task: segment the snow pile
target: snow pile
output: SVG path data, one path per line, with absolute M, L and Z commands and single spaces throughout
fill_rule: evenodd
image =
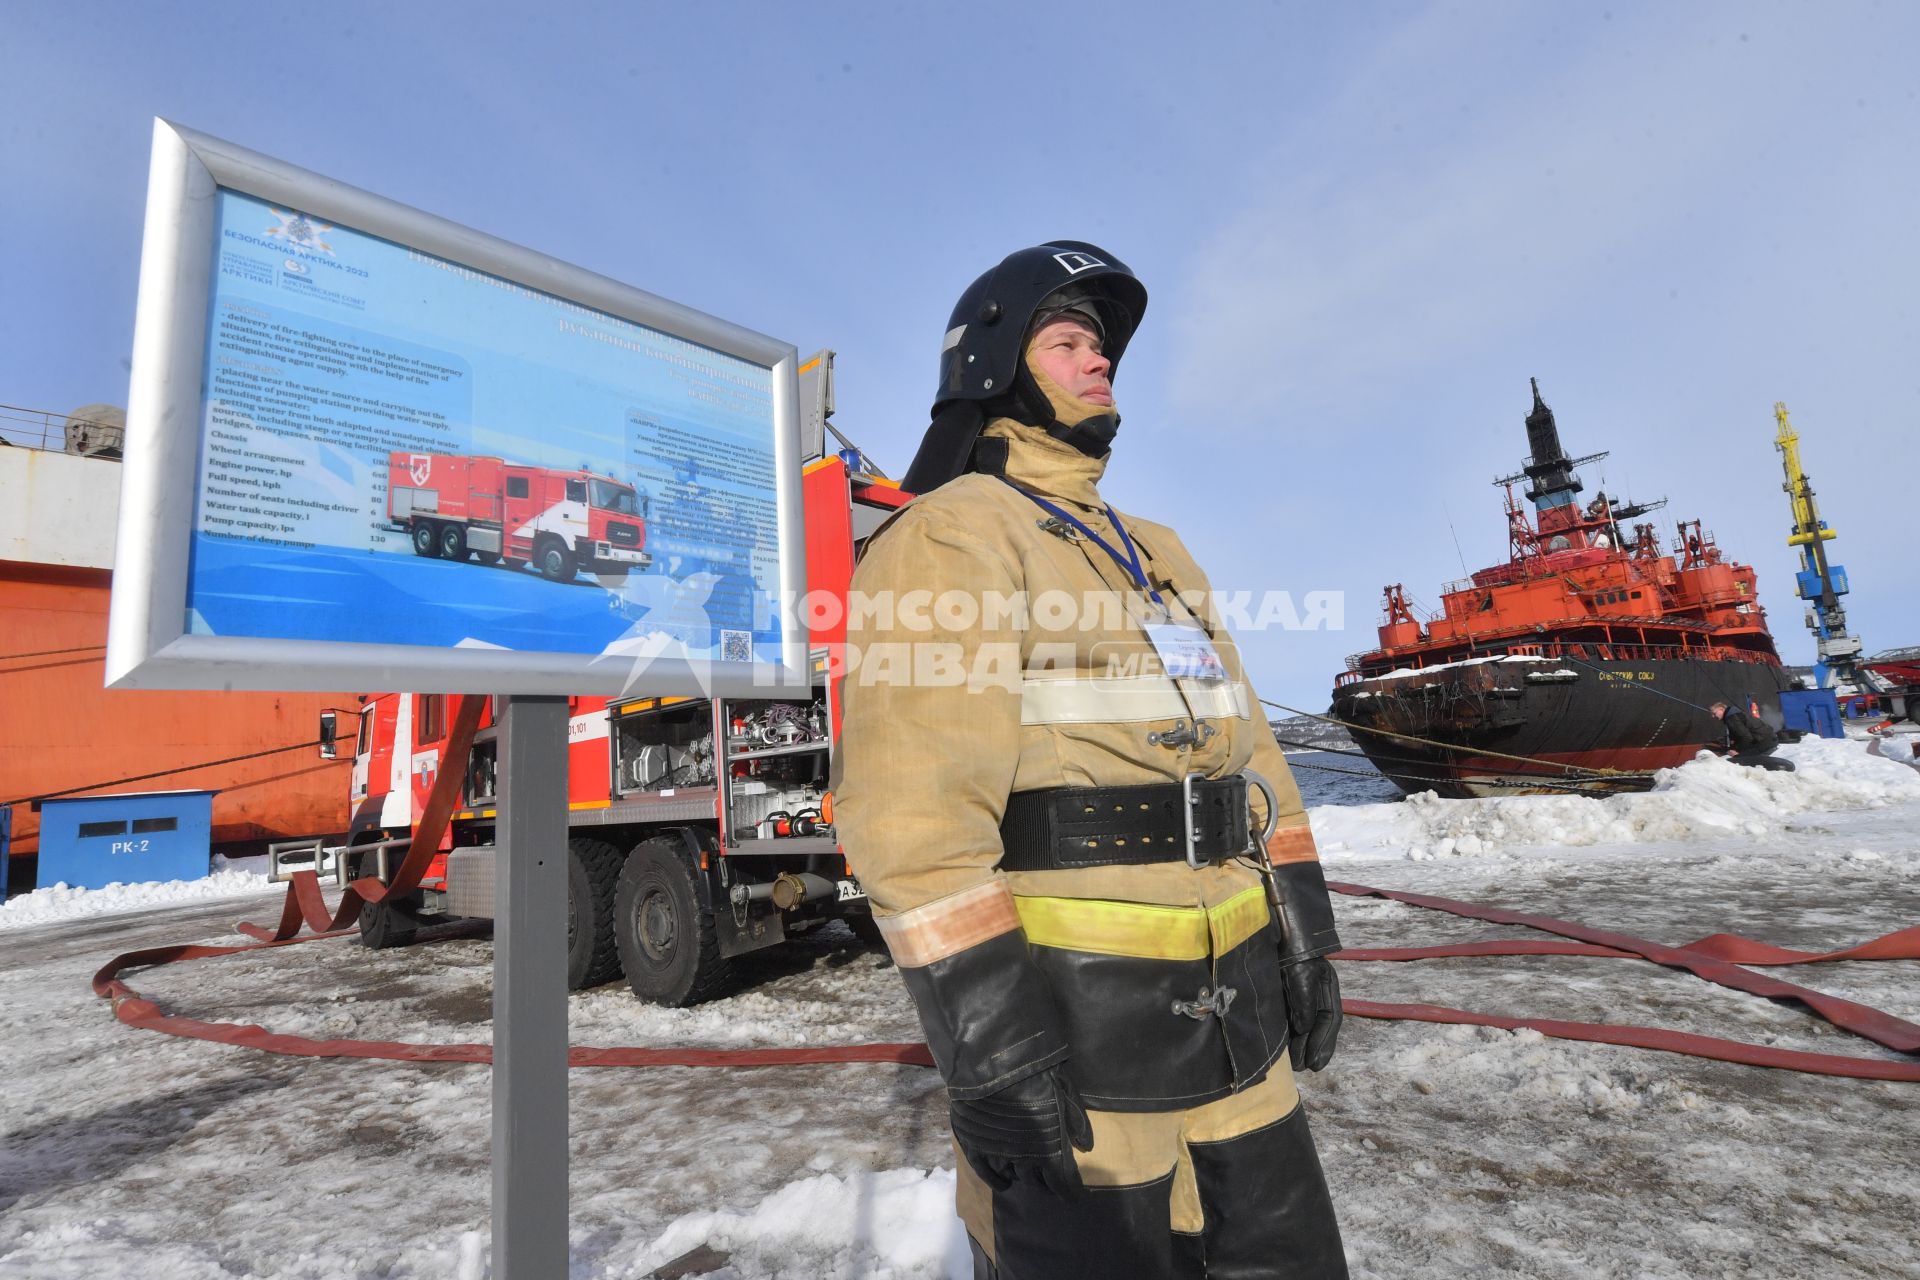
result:
M 1309 814 L 1321 853 L 1352 859 L 1518 856 L 1518 848 L 1649 844 L 1733 836 L 1762 837 L 1782 832 L 1793 816 L 1807 812 L 1870 809 L 1920 798 L 1920 772 L 1868 754 L 1858 742 L 1811 738 L 1780 748 L 1779 755 L 1793 761 L 1798 772 L 1786 773 L 1739 766 L 1707 752 L 1680 768 L 1660 771 L 1651 792 L 1598 797 L 1568 794 L 1449 801 L 1427 791 L 1393 804 L 1317 807 Z
M 952 1170 L 897 1169 L 838 1177 L 826 1174 L 786 1184 L 742 1213 L 723 1210 L 696 1212 L 678 1218 L 644 1248 L 624 1275 L 643 1276 L 702 1245 L 729 1256 L 729 1265 L 711 1274 L 714 1280 L 829 1280 L 836 1277 L 866 1280 L 966 1280 L 972 1273 L 965 1233 L 954 1211 L 955 1178 Z
M 224 869 L 202 879 L 124 884 L 116 882 L 100 889 L 73 888 L 61 882 L 12 898 L 0 906 L 0 930 L 45 924 L 75 918 L 116 914 L 169 904 L 255 894 L 282 889 L 257 871 Z

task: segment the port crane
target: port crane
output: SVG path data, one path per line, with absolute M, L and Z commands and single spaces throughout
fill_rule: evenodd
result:
M 1775 445 L 1781 456 L 1786 479 L 1782 489 L 1789 495 L 1794 519 L 1787 543 L 1800 549 L 1802 567 L 1796 575 L 1797 594 L 1808 603 L 1805 622 L 1816 638 L 1816 679 L 1820 688 L 1833 688 L 1845 696 L 1866 688 L 1860 668 L 1861 641 L 1847 630 L 1846 614 L 1840 599 L 1849 589 L 1845 567 L 1829 562 L 1824 544 L 1837 535 L 1819 515 L 1813 488 L 1800 460 L 1798 434 L 1791 425 L 1785 403 L 1775 402 L 1774 411 L 1778 429 Z

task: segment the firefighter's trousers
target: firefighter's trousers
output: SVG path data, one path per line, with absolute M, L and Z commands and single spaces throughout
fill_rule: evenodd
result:
M 1088 1193 L 1070 1203 L 1025 1180 L 997 1193 L 980 1180 L 956 1148 L 959 1208 L 971 1239 L 976 1280 L 1339 1280 L 1348 1274 L 1330 1196 L 1291 1073 L 1283 1059 L 1259 1083 L 1229 1097 L 1187 1110 L 1160 1112 L 1089 1112 L 1095 1137 L 1093 1150 L 1076 1154 Z

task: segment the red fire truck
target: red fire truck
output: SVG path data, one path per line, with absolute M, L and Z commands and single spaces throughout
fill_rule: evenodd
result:
M 617 577 L 648 566 L 644 503 L 631 485 L 589 471 L 515 465 L 496 457 L 394 451 L 389 457 L 388 516 L 393 527 L 407 533 L 416 555 L 464 561 L 471 556 L 488 565 L 504 560 L 513 569 L 532 562 L 550 581 L 571 582 L 580 570 Z
M 828 770 L 839 710 L 836 677 L 845 636 L 845 617 L 834 617 L 811 633 L 814 683 L 810 693 L 778 697 L 577 697 L 570 700 L 568 977 L 575 990 L 623 976 L 640 998 L 677 1007 L 708 999 L 728 986 L 730 960 L 838 918 L 873 939 L 864 893 L 847 869 L 835 838 Z M 353 819 L 343 873 L 391 878 L 439 771 L 452 767 L 465 771 L 461 799 L 420 890 L 406 902 L 373 904 L 359 915 L 363 943 L 377 948 L 404 944 L 424 922 L 494 916 L 496 783 L 500 746 L 491 704 L 464 762 L 444 759 L 455 700 L 445 695 L 387 694 L 367 698 L 361 710 L 351 783 Z M 809 588 L 845 600 L 857 548 L 909 495 L 868 472 L 857 450 L 822 457 L 825 417 L 831 411 L 830 352 L 802 365 L 803 456 L 815 457 L 802 475 Z

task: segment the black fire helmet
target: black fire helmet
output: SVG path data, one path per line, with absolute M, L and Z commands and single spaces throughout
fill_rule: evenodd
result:
M 953 310 L 942 345 L 939 383 L 932 409 L 932 423 L 901 485 L 909 493 L 925 493 L 969 471 L 979 469 L 973 448 L 988 417 L 1004 414 L 1061 433 L 1050 407 L 1027 371 L 1024 359 L 1028 330 L 1042 303 L 1061 290 L 1072 300 L 1089 304 L 1100 314 L 1104 353 L 1115 370 L 1147 306 L 1147 290 L 1122 261 L 1097 246 L 1081 241 L 1059 240 L 1013 252 L 966 288 Z

